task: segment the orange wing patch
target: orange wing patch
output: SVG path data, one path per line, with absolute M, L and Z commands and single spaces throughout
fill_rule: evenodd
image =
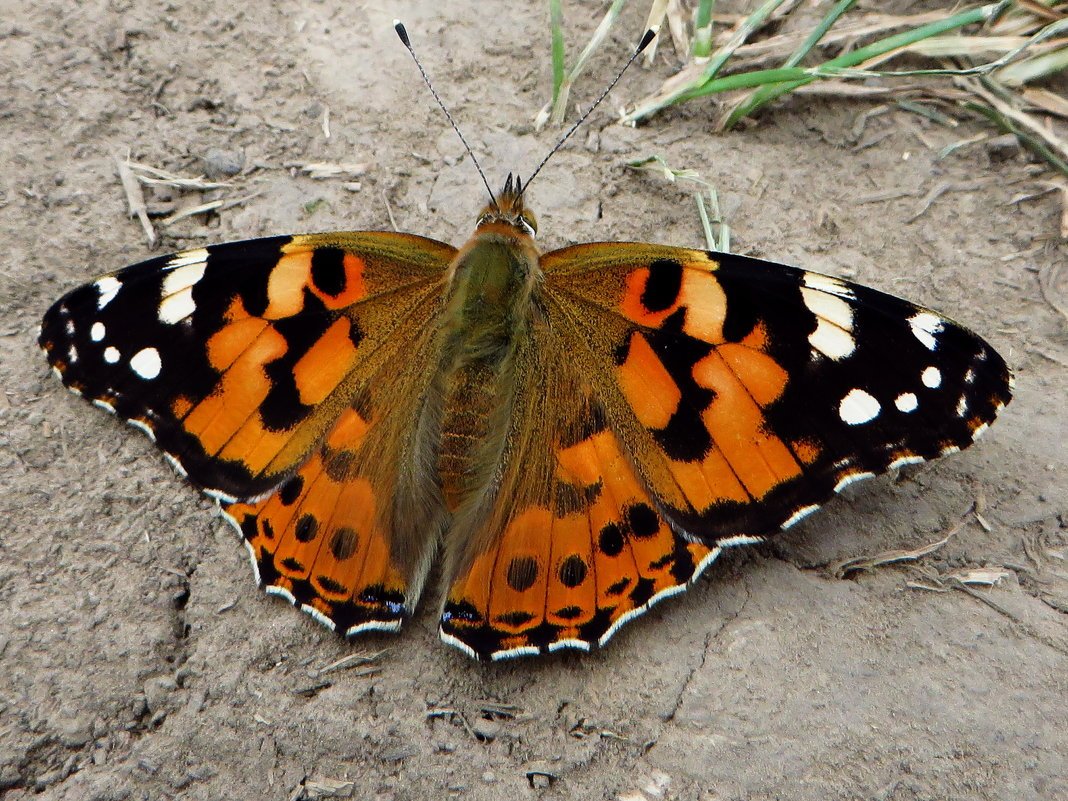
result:
M 513 513 L 493 547 L 481 554 L 452 582 L 441 623 L 442 638 L 474 656 L 497 659 L 568 648 L 584 650 L 603 645 L 622 624 L 643 612 L 659 600 L 683 589 L 710 562 L 720 549 L 686 541 L 665 522 L 642 487 L 613 432 L 604 428 L 587 439 L 556 451 L 555 507 L 532 506 Z
M 678 520 L 688 524 L 723 508 L 753 505 L 767 499 L 773 490 L 801 477 L 805 466 L 820 458 L 820 443 L 811 437 L 796 445 L 781 438 L 770 424 L 765 411 L 780 400 L 790 380 L 789 372 L 771 353 L 772 338 L 766 320 L 756 319 L 739 335 L 729 307 L 727 291 L 717 275 L 718 262 L 703 252 L 635 245 L 636 256 L 648 258 L 625 271 L 614 265 L 620 278 L 588 271 L 570 271 L 556 263 L 554 253 L 546 257 L 553 295 L 575 319 L 613 333 L 621 342 L 612 352 L 611 341 L 592 337 L 592 367 L 615 360 L 613 379 L 637 422 L 652 436 L 652 441 L 640 446 L 635 436 L 635 456 L 669 514 L 678 511 Z M 595 262 L 605 248 L 581 246 L 564 251 L 586 260 L 592 250 Z M 742 529 L 723 533 L 759 533 Z M 625 420 L 612 420 L 626 430 Z
M 259 582 L 265 585 L 268 593 L 282 596 L 328 626 L 348 636 L 365 630 L 396 630 L 409 611 L 407 580 L 391 562 L 388 538 L 376 523 L 376 499 L 371 482 L 348 469 L 369 426 L 354 409 L 347 409 L 321 449 L 296 474 L 266 498 L 256 502 L 224 504 L 226 513 L 246 540 Z

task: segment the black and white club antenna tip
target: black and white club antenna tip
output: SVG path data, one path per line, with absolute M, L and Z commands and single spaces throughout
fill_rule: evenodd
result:
M 410 49 L 411 47 L 410 41 L 404 24 L 398 19 L 394 19 L 393 23 L 396 33 L 406 48 Z

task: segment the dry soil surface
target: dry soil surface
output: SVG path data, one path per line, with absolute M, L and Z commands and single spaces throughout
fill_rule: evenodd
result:
M 627 161 L 656 154 L 715 183 L 732 224 L 735 249 L 857 280 L 948 312 L 989 338 L 1016 370 L 1017 397 L 979 446 L 917 472 L 864 483 L 771 545 L 730 554 L 684 597 L 662 604 L 598 653 L 481 666 L 437 642 L 434 609 L 426 609 L 398 636 L 348 644 L 253 586 L 244 551 L 208 501 L 177 479 L 146 439 L 68 394 L 50 374 L 34 342 L 39 316 L 59 294 L 107 270 L 168 250 L 273 233 L 391 227 L 460 243 L 482 201 L 481 186 L 393 33 L 391 20 L 402 17 L 494 184 L 510 169 L 528 173 L 556 136 L 530 125 L 549 89 L 547 13 L 541 3 L 268 1 L 237 8 L 213 2 L 0 0 L 0 338 L 0 795 L 12 799 L 284 799 L 334 790 L 361 798 L 882 799 L 1068 799 L 1068 450 L 1065 446 L 1068 348 L 1065 320 L 1047 301 L 1065 287 L 1039 285 L 1065 260 L 1056 195 L 1010 203 L 1036 186 L 1027 159 L 976 144 L 939 159 L 940 148 L 982 132 L 975 122 L 950 130 L 893 107 L 858 124 L 872 104 L 798 96 L 745 132 L 714 135 L 711 104 L 695 103 L 635 129 L 616 126 L 612 107 L 654 89 L 675 63 L 669 45 L 653 68 L 637 68 L 531 188 L 546 247 L 587 240 L 640 239 L 695 247 L 703 241 L 690 189 L 624 168 Z M 128 153 L 138 161 L 190 175 L 237 160 L 243 167 L 225 197 L 252 199 L 165 227 L 154 251 L 127 211 L 113 156 Z M 577 102 L 594 97 L 625 56 L 645 13 L 635 5 L 575 91 Z M 956 534 L 913 568 L 891 565 L 842 580 L 828 567 L 839 559 L 925 545 Z M 1005 572 L 995 588 L 921 590 L 911 584 L 982 566 Z M 318 161 L 369 163 L 359 187 L 300 175 L 290 165 Z M 601 3 L 566 4 L 573 49 L 594 29 Z M 372 665 L 321 674 L 336 659 L 389 647 Z M 156 211 L 216 196 L 149 192 Z M 920 215 L 924 197 L 938 187 L 949 187 Z

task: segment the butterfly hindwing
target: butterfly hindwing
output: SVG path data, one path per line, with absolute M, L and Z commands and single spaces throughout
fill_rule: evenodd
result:
M 609 417 L 665 513 L 684 532 L 708 544 L 737 535 L 762 536 L 797 521 L 851 481 L 964 448 L 989 425 L 1011 396 L 1011 378 L 1003 359 L 976 335 L 940 315 L 891 296 L 834 278 L 742 256 L 639 244 L 613 243 L 576 246 L 544 255 L 545 293 L 575 334 L 572 345 L 606 399 Z

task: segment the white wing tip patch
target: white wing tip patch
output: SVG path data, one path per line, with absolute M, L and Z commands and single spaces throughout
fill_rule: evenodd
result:
M 115 297 L 121 287 L 121 282 L 113 276 L 106 276 L 94 282 L 98 292 L 97 306 L 98 310 L 105 308 Z
M 944 320 L 930 311 L 919 311 L 907 320 L 914 337 L 930 351 L 935 351 L 938 346 L 938 335 L 942 333 L 944 326 Z
M 803 278 L 803 286 L 848 300 L 855 300 L 856 296 L 852 289 L 846 282 L 834 277 L 812 272 L 805 272 Z

